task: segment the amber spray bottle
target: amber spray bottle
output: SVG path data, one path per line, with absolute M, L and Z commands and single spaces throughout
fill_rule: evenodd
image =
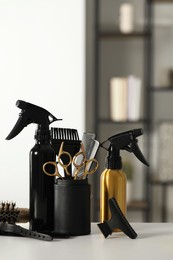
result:
M 143 163 L 148 166 L 149 166 L 138 146 L 138 140 L 135 138 L 143 134 L 142 129 L 135 129 L 126 132 L 120 133 L 109 138 L 107 140 L 100 144 L 100 146 L 108 151 L 108 155 L 106 159 L 106 168 L 101 175 L 100 182 L 100 221 L 103 222 L 109 220 L 111 217 L 111 213 L 110 213 L 108 201 L 113 197 L 116 199 L 119 206 L 124 215 L 126 216 L 126 175 L 122 168 L 122 162 L 120 154 L 120 151 L 123 150 L 134 153 L 135 156 Z

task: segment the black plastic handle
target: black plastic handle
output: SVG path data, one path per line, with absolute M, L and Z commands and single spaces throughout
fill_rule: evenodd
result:
M 47 241 L 51 241 L 53 239 L 52 236 L 46 234 L 35 232 L 37 231 L 32 231 L 24 228 L 20 226 L 15 224 L 1 223 L 0 224 L 0 235 L 2 231 L 3 236 L 4 235 L 10 233 L 8 234 L 14 235 L 12 234 L 27 237 L 28 237 L 41 240 Z

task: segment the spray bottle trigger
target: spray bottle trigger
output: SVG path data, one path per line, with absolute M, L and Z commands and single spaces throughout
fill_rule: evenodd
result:
M 6 138 L 6 140 L 9 140 L 13 138 L 20 133 L 23 129 L 25 127 L 28 125 L 28 121 L 27 118 L 20 116 L 19 117 L 15 125 L 9 134 Z
M 136 139 L 132 141 L 130 145 L 131 146 L 126 146 L 125 149 L 126 150 L 129 152 L 135 153 L 134 154 L 141 162 L 147 166 L 149 166 L 149 164 L 142 153 L 138 145 L 138 140 Z

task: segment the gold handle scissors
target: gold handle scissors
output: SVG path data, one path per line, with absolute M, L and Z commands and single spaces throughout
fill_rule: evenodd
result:
M 98 169 L 98 162 L 97 160 L 93 158 L 88 160 L 86 159 L 86 155 L 84 150 L 84 146 L 82 142 L 81 147 L 81 151 L 78 152 L 73 158 L 73 165 L 74 165 L 76 169 L 73 175 L 74 179 L 85 179 L 87 175 L 92 174 Z M 94 163 L 94 168 L 90 170 L 91 164 Z
M 44 173 L 49 176 L 57 176 L 62 179 L 63 179 L 63 178 L 59 172 L 58 165 L 59 164 L 64 170 L 67 175 L 71 176 L 70 172 L 68 171 L 68 167 L 71 165 L 73 160 L 72 161 L 72 157 L 69 152 L 63 151 L 63 148 L 64 142 L 62 142 L 60 148 L 58 155 L 58 162 L 50 161 L 49 161 L 45 163 L 44 162 L 43 169 Z M 51 166 L 52 164 L 55 168 L 55 169 L 54 173 L 51 173 L 46 170 L 46 166 L 48 165 Z M 68 156 L 69 157 L 69 161 L 66 164 L 62 163 L 61 158 L 62 155 Z

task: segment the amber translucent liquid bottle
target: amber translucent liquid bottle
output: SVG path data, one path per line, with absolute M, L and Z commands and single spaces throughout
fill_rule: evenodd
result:
M 110 198 L 114 197 L 117 201 L 118 204 L 124 215 L 126 215 L 126 176 L 123 170 L 121 169 L 105 169 L 101 175 L 100 180 L 100 221 L 103 222 L 108 220 L 111 218 L 111 214 L 108 203 Z M 117 231 L 119 230 L 114 230 Z

